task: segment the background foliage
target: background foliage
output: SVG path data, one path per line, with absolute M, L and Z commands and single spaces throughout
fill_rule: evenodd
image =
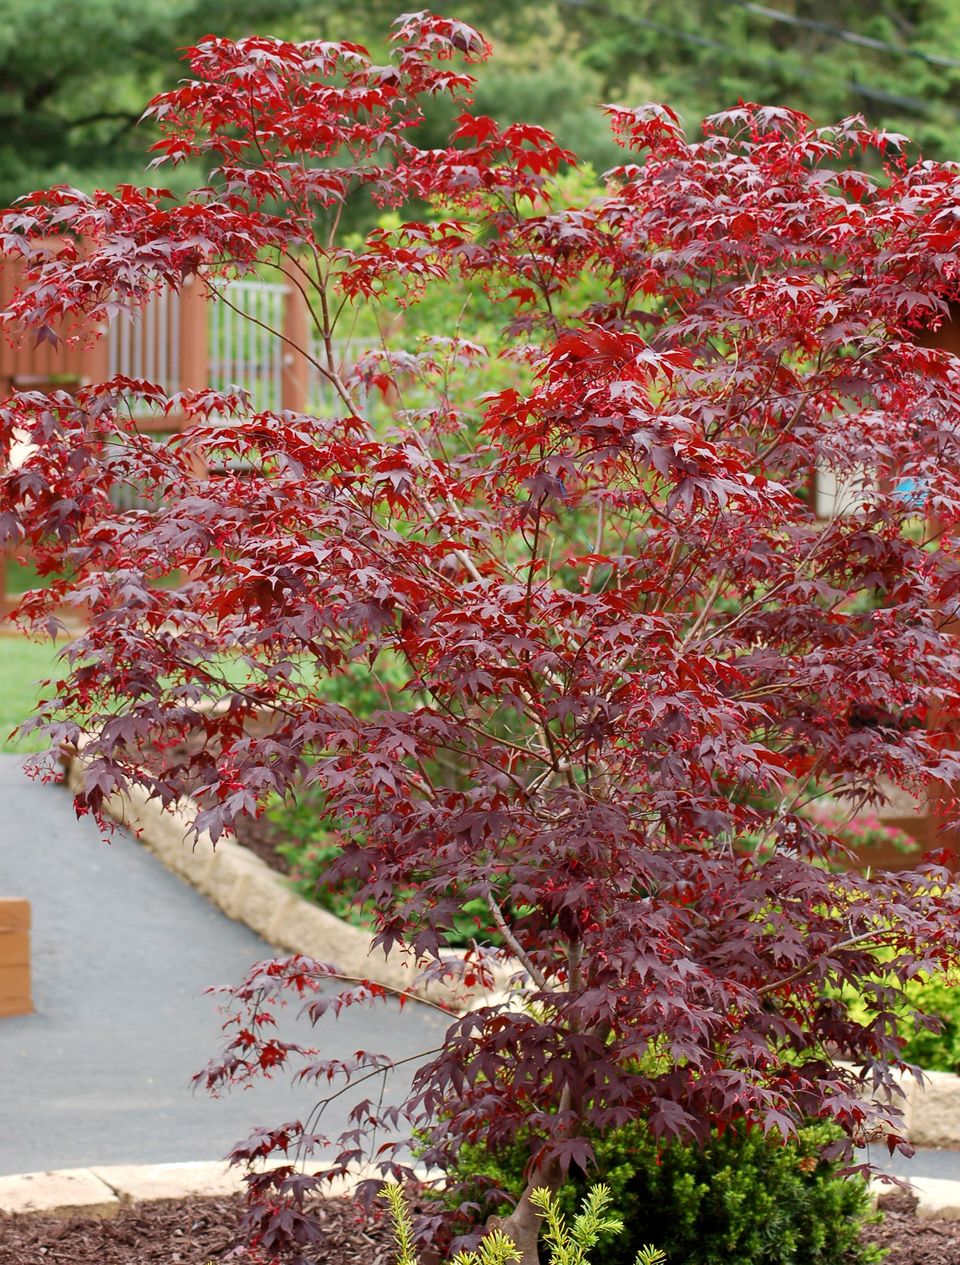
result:
M 145 137 L 135 126 L 147 97 L 184 74 L 176 51 L 207 31 L 233 35 L 290 18 L 303 7 L 298 0 L 86 0 L 81 4 L 66 4 L 58 0 L 0 0 L 0 199 L 5 203 L 41 185 L 66 182 L 86 188 L 143 178 Z
M 521 119 L 551 127 L 563 144 L 602 171 L 618 160 L 607 129 L 595 107 L 599 101 L 667 100 L 689 125 L 741 98 L 798 108 L 823 123 L 860 111 L 872 122 L 910 134 L 932 158 L 960 157 L 960 8 L 946 0 L 885 0 L 867 6 L 855 0 L 777 0 L 775 7 L 744 0 L 694 0 L 680 7 L 668 0 L 453 0 L 439 7 L 452 16 L 479 23 L 494 42 L 498 56 L 479 72 L 475 107 L 503 122 Z M 393 0 L 90 0 L 82 5 L 65 5 L 53 0 L 0 0 L 0 202 L 37 187 L 63 181 L 85 188 L 142 178 L 146 138 L 134 126 L 146 95 L 174 84 L 185 70 L 174 51 L 212 32 L 223 35 L 250 33 L 371 41 L 396 14 Z M 449 129 L 450 108 L 436 107 L 421 134 L 425 144 L 437 144 Z
M 908 986 L 907 993 L 910 1001 L 927 1015 L 935 1017 L 939 1022 L 939 1028 L 931 1029 L 911 1023 L 904 1023 L 903 1031 L 908 1040 L 904 1050 L 904 1058 L 928 1070 L 955 1073 L 960 1072 L 960 988 L 956 979 L 951 976 L 939 976 L 918 980 Z

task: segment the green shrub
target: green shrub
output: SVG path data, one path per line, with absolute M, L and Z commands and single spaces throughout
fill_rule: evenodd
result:
M 931 1031 L 906 1019 L 901 1025 L 901 1032 L 907 1039 L 903 1052 L 904 1059 L 928 1070 L 960 1073 L 960 987 L 957 982 L 941 975 L 916 980 L 906 986 L 905 990 L 910 1003 L 925 1014 L 937 1018 L 941 1025 L 939 1031 Z
M 881 1259 L 879 1249 L 859 1241 L 870 1207 L 866 1184 L 859 1178 L 838 1178 L 836 1164 L 821 1159 L 822 1148 L 837 1135 L 830 1125 L 812 1125 L 802 1130 L 799 1140 L 785 1144 L 739 1128 L 715 1135 L 704 1148 L 677 1142 L 659 1146 L 644 1125 L 627 1126 L 593 1142 L 598 1163 L 588 1180 L 601 1180 L 611 1189 L 613 1204 L 627 1227 L 624 1236 L 605 1235 L 595 1256 L 596 1265 L 632 1265 L 641 1244 L 654 1241 L 665 1252 L 669 1265 L 872 1265 Z M 525 1147 L 495 1161 L 479 1148 L 469 1147 L 461 1153 L 461 1172 L 481 1174 L 516 1196 L 522 1189 Z M 560 1205 L 568 1215 L 583 1197 L 589 1182 L 584 1176 L 561 1189 Z
M 884 1022 L 895 1023 L 904 1043 L 901 1053 L 904 1060 L 926 1070 L 960 1073 L 960 979 L 942 974 L 920 975 L 905 985 L 899 999 L 884 999 L 882 1005 L 888 1017 Z M 878 1021 L 880 1007 L 876 1001 L 861 994 L 850 1006 L 850 1016 L 864 1026 Z M 936 1021 L 932 1029 L 916 1014 Z

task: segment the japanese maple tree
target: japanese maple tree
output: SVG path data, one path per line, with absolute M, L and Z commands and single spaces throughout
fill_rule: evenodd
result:
M 82 806 L 99 812 L 107 794 L 139 784 L 168 806 L 189 790 L 214 840 L 277 793 L 319 787 L 343 851 L 336 869 L 376 911 L 379 943 L 434 973 L 484 979 L 498 956 L 518 971 L 523 994 L 452 1017 L 442 1045 L 419 1066 L 402 1112 L 361 1101 L 329 1171 L 366 1156 L 367 1138 L 386 1125 L 418 1132 L 426 1163 L 444 1168 L 464 1141 L 530 1145 L 529 1186 L 505 1226 L 532 1262 L 539 1218 L 528 1194 L 590 1160 L 590 1136 L 642 1117 L 657 1136 L 705 1138 L 712 1127 L 744 1119 L 785 1138 L 808 1116 L 837 1122 L 849 1147 L 881 1132 L 892 1147 L 904 1144 L 892 1089 L 901 1047 L 893 1017 L 904 981 L 957 955 L 958 895 L 940 857 L 900 874 L 843 871 L 844 843 L 804 809 L 821 795 L 855 814 L 900 786 L 952 815 L 960 656 L 951 626 L 960 578 L 953 528 L 960 516 L 960 362 L 920 340 L 960 297 L 960 171 L 907 158 L 903 138 L 872 133 L 856 118 L 823 130 L 794 112 L 744 105 L 709 120 L 692 140 L 666 107 L 607 110 L 628 158 L 585 207 L 557 201 L 555 176 L 574 160 L 543 130 L 471 115 L 467 64 L 490 51 L 461 23 L 418 13 L 397 21 L 392 63 L 378 67 L 358 45 L 209 39 L 188 53 L 193 78 L 148 107 L 165 130 L 158 163 L 200 155 L 213 165 L 210 186 L 179 202 L 160 189 L 33 193 L 2 218 L 3 250 L 26 263 L 27 280 L 6 313 L 10 325 L 52 340 L 142 305 L 156 290 L 273 269 L 307 297 L 316 330 L 306 354 L 339 400 L 335 417 L 254 411 L 241 392 L 165 393 L 158 384 L 120 379 L 67 391 L 14 393 L 0 408 L 0 533 L 59 578 L 23 599 L 18 618 L 41 630 L 72 600 L 90 613 L 42 717 L 54 747 L 84 748 Z M 415 349 L 389 344 L 345 377 L 334 354 L 334 333 L 354 304 L 414 304 L 446 286 L 487 294 L 504 321 L 503 342 L 484 351 L 463 330 Z M 206 1075 L 214 1087 L 299 1058 L 262 1018 L 283 992 L 309 993 L 336 976 L 336 967 L 298 959 L 261 964 L 234 994 L 242 1012 L 225 1056 Z M 316 1231 L 302 1203 L 315 1181 L 284 1167 L 254 1181 L 249 1233 L 265 1257 L 302 1249 Z M 336 231 L 345 198 L 366 196 L 419 217 L 344 245 Z M 467 901 L 482 901 L 500 947 L 445 954 L 446 934 Z M 405 673 L 376 709 L 345 707 L 329 683 L 374 675 L 384 662 Z M 379 1076 L 388 1062 L 371 1051 L 346 1064 L 307 1053 L 303 1074 L 324 1086 Z M 416 147 L 423 101 L 446 93 L 462 104 L 448 148 Z M 323 1147 L 314 1120 L 258 1132 L 238 1157 Z M 457 371 L 491 354 L 515 368 L 514 385 L 474 398 L 456 388 Z M 143 434 L 131 418 L 130 395 L 191 422 L 169 440 Z M 400 394 L 390 419 L 370 421 L 361 402 L 369 386 Z M 353 983 L 311 1007 L 380 1001 L 384 990 Z M 149 508 L 117 510 L 110 492 L 132 484 Z M 390 1172 L 402 1165 L 390 1142 L 374 1156 Z M 856 167 L 866 149 L 878 176 Z

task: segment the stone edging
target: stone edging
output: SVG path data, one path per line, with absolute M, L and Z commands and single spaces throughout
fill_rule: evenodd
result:
M 124 1208 L 140 1202 L 196 1196 L 229 1196 L 245 1189 L 240 1170 L 218 1161 L 142 1165 L 94 1166 L 86 1168 L 22 1174 L 0 1177 L 0 1215 L 44 1214 L 48 1215 L 113 1217 Z M 922 1218 L 939 1217 L 960 1221 L 960 1181 L 918 1177 L 909 1183 L 918 1199 L 917 1215 Z M 349 1196 L 364 1173 L 332 1183 L 325 1197 Z M 894 1187 L 874 1181 L 871 1186 L 875 1197 L 891 1191 Z
M 901 1103 L 907 1135 L 914 1146 L 960 1148 L 960 1077 L 950 1073 L 927 1071 L 924 1075 L 924 1082 L 921 1087 L 910 1077 L 900 1079 L 906 1096 Z
M 960 1220 L 960 1181 L 925 1177 L 917 1177 L 910 1180 L 911 1189 L 918 1199 L 917 1215 L 921 1218 L 939 1217 L 950 1220 Z M 881 1186 L 874 1182 L 871 1187 L 875 1195 L 887 1194 L 894 1189 L 888 1185 Z
M 226 1196 L 244 1192 L 242 1170 L 221 1161 L 140 1165 L 115 1165 L 22 1174 L 0 1177 L 0 1214 L 86 1215 L 112 1218 L 123 1208 L 139 1202 L 195 1196 Z M 365 1172 L 358 1172 L 354 1177 L 332 1181 L 325 1193 L 327 1197 L 350 1195 Z
M 343 976 L 366 979 L 463 1011 L 501 999 L 511 972 L 505 967 L 497 971 L 497 992 L 467 991 L 460 982 L 418 981 L 418 971 L 396 951 L 390 956 L 373 947 L 373 934 L 348 923 L 306 900 L 289 887 L 285 878 L 248 849 L 231 840 L 219 841 L 215 848 L 208 835 L 202 833 L 194 845 L 187 841 L 191 817 L 183 806 L 165 810 L 140 787 L 108 797 L 103 807 L 108 815 L 123 825 L 169 869 L 191 884 L 231 918 L 241 922 L 277 948 L 335 964 Z M 82 756 L 64 759 L 66 786 L 75 792 L 83 786 Z

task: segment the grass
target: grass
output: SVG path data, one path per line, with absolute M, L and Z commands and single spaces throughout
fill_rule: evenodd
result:
M 43 586 L 45 581 L 38 573 L 33 563 L 22 563 L 8 555 L 3 562 L 6 572 L 6 592 L 12 596 L 16 597 L 33 588 Z
M 13 731 L 31 716 L 44 691 L 39 686 L 40 681 L 62 674 L 62 665 L 58 664 L 58 655 L 66 643 L 61 639 L 55 644 L 48 640 L 36 642 L 19 635 L 2 633 L 0 637 L 0 753 L 30 753 L 46 749 L 46 743 L 40 734 L 31 734 L 23 738 L 11 736 Z M 248 670 L 231 661 L 231 656 L 224 656 L 210 664 L 226 683 L 239 687 L 249 680 Z M 375 704 L 382 704 L 379 692 L 368 681 L 362 669 L 356 675 L 361 683 L 356 688 L 362 692 L 365 687 L 372 695 Z M 313 664 L 304 664 L 304 675 L 308 682 L 313 680 Z
M 32 642 L 21 636 L 3 635 L 0 639 L 0 753 L 27 753 L 44 749 L 46 745 L 40 735 L 32 734 L 23 739 L 11 738 L 11 731 L 30 716 L 41 695 L 38 682 L 55 674 L 57 670 L 56 658 L 64 642 Z

